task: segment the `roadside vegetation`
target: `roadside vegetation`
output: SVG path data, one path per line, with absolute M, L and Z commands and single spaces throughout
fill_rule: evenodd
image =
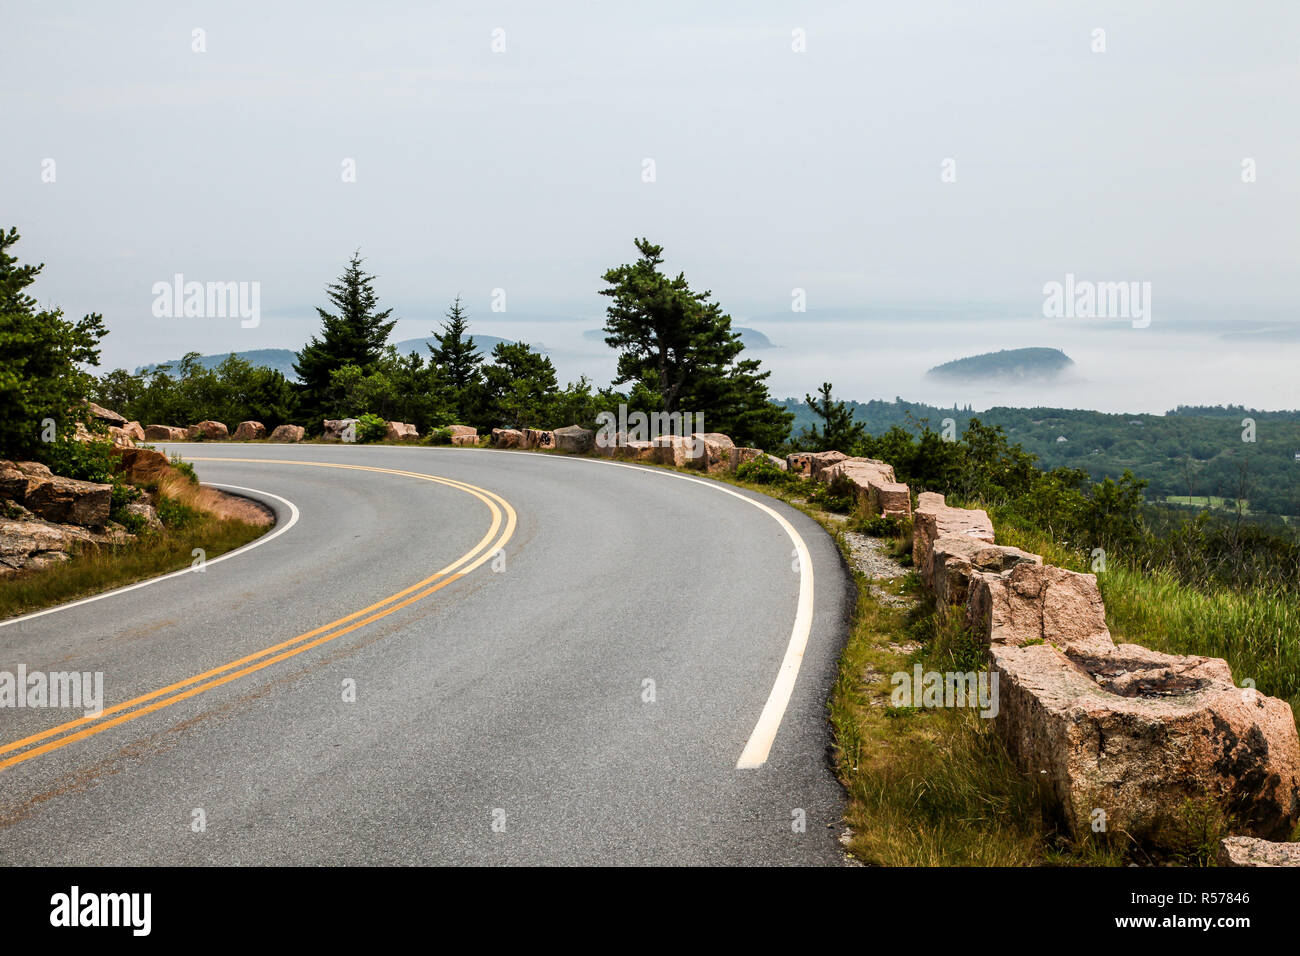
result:
M 247 508 L 232 508 L 229 498 L 200 485 L 187 463 L 173 462 L 173 470 L 162 479 L 132 484 L 112 469 L 107 443 L 76 443 L 82 450 L 75 462 L 63 462 L 63 471 L 67 476 L 114 485 L 110 518 L 137 537 L 132 543 L 87 545 L 72 553 L 66 562 L 0 579 L 0 619 L 20 615 L 188 567 L 196 561 L 196 548 L 205 561 L 247 544 L 268 530 L 269 524 L 245 520 Z M 150 498 L 157 516 L 157 524 L 151 527 L 138 515 L 125 510 L 128 504 Z
M 1119 834 L 1074 846 L 1061 838 L 1044 812 L 1035 784 L 1016 770 L 989 722 L 968 709 L 892 707 L 890 675 L 921 665 L 924 671 L 982 671 L 986 666 L 984 651 L 955 613 L 938 611 L 910 567 L 911 525 L 852 513 L 852 501 L 826 485 L 790 475 L 763 458 L 738 468 L 734 482 L 785 499 L 819 520 L 836 539 L 854 568 L 848 534 L 868 535 L 872 547 L 898 561 L 898 575 L 873 580 L 854 569 L 860 593 L 829 708 L 835 736 L 835 767 L 848 793 L 849 853 L 870 865 L 1210 865 L 1224 825 L 1217 815 L 1189 806 L 1170 851 L 1155 859 Z M 1047 563 L 1098 575 L 1114 639 L 1168 652 L 1224 657 L 1239 684 L 1250 679 L 1260 691 L 1300 707 L 1300 601 L 1295 584 L 1296 541 L 1272 529 L 1204 515 L 1191 518 L 1151 512 L 1143 503 L 1141 483 L 1129 475 L 1095 484 L 1070 469 L 1043 470 L 999 430 L 974 422 L 953 442 L 923 427 L 870 436 L 825 386 L 819 398 L 807 397 L 820 418 L 804 435 L 813 446 L 888 460 L 913 489 L 944 492 L 950 504 L 988 509 L 1000 542 L 1041 554 Z

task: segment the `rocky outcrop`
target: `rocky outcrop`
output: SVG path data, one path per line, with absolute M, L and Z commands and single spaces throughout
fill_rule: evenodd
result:
M 107 409 L 93 402 L 87 401 L 85 407 L 91 416 L 109 426 L 122 427 L 128 423 L 125 417 L 116 412 Z
M 228 427 L 223 423 L 210 420 L 206 420 L 190 425 L 187 431 L 187 435 L 191 439 L 201 438 L 205 440 L 223 439 L 228 437 Z
M 872 516 L 906 517 L 911 514 L 910 490 L 906 484 L 898 482 L 892 466 L 879 460 L 860 457 L 845 458 L 829 463 L 814 461 L 809 465 L 816 480 L 851 489 L 858 508 Z
M 244 442 L 262 439 L 266 434 L 266 428 L 263 423 L 255 421 L 244 421 L 239 424 L 233 436 L 233 440 Z
M 113 454 L 117 461 L 116 469 L 128 482 L 138 485 L 149 485 L 157 482 L 171 471 L 170 461 L 165 454 L 152 449 L 135 448 L 114 450 Z
M 129 448 L 135 446 L 135 441 L 125 428 L 114 426 L 109 426 L 107 430 L 109 438 L 116 447 L 122 447 Z
M 451 443 L 454 446 L 467 447 L 475 447 L 479 445 L 479 437 L 475 434 L 462 434 L 451 436 Z
M 816 478 L 822 469 L 838 463 L 848 458 L 844 453 L 837 451 L 826 451 L 822 452 L 801 452 L 788 455 L 786 460 L 789 471 L 806 477 Z
M 553 432 L 556 450 L 573 454 L 582 454 L 592 449 L 594 445 L 595 432 L 582 428 L 576 424 L 557 429 Z
M 305 430 L 302 426 L 287 424 L 283 424 L 276 427 L 272 432 L 268 440 L 271 442 L 288 443 L 294 443 L 302 441 L 305 435 Z
M 773 455 L 765 454 L 764 457 L 774 466 L 783 471 L 787 471 L 789 466 L 787 460 L 779 458 Z
M 946 506 L 944 495 L 930 492 L 921 492 L 913 518 L 913 561 L 924 583 L 933 590 L 932 545 L 938 538 L 951 535 L 959 535 L 991 543 L 995 540 L 991 521 L 983 509 L 965 509 Z
M 338 420 L 323 420 L 323 438 L 327 441 L 356 441 L 356 426 L 358 421 L 355 417 Z
M 414 424 L 403 423 L 390 421 L 386 423 L 386 439 L 392 441 L 401 441 L 418 439 L 419 435 L 418 430 Z
M 134 539 L 118 526 L 109 524 L 112 485 L 81 481 L 52 474 L 48 467 L 40 463 L 0 461 L 0 524 L 0 577 L 7 577 L 21 570 L 37 570 L 68 559 L 69 553 L 86 544 L 116 544 Z
M 491 431 L 493 445 L 498 448 L 508 449 L 524 447 L 524 435 L 522 431 L 517 429 L 495 428 Z
M 112 485 L 82 481 L 52 474 L 47 466 L 37 463 L 0 461 L 0 485 L 6 489 L 5 497 L 22 506 L 35 516 L 50 522 L 74 524 L 94 528 L 102 527 L 108 522 Z
M 1300 743 L 1291 709 L 1285 702 L 1234 686 L 1227 663 L 1218 659 L 1163 654 L 1127 643 L 1102 654 L 1068 653 L 1050 643 L 1021 647 L 995 643 L 989 652 L 999 677 L 998 731 L 1019 767 L 1040 783 L 1068 832 L 1082 838 L 1100 810 L 1107 830 L 1158 843 L 1168 828 L 1176 828 L 1187 807 L 1209 799 L 1222 808 L 1239 833 L 1271 839 L 1286 839 L 1300 817 Z
M 121 427 L 122 431 L 135 442 L 140 442 L 146 440 L 145 430 L 143 429 L 138 421 L 132 421 Z
M 68 560 L 77 549 L 89 545 L 120 545 L 136 539 L 119 527 L 95 530 L 71 524 L 63 524 L 29 518 L 16 520 L 0 519 L 0 578 L 12 576 L 20 571 L 41 570 Z
M 988 644 L 1015 645 L 1044 641 L 1068 651 L 1104 653 L 1114 647 L 1106 622 L 1104 603 L 1094 575 L 1079 573 L 1027 560 L 1038 557 L 1013 549 L 1006 559 L 1014 564 L 1009 570 L 976 572 L 969 579 L 969 600 L 966 613 L 968 625 Z M 946 551 L 953 537 L 946 537 L 933 549 L 936 593 L 940 585 L 940 569 L 948 559 Z
M 153 424 L 144 427 L 146 441 L 184 441 L 188 439 L 188 430 L 184 428 Z
M 619 432 L 609 436 L 606 432 L 602 431 L 596 434 L 592 450 L 596 455 L 606 458 L 630 457 L 627 452 L 626 446 L 629 439 L 626 432 Z
M 763 451 L 757 448 L 736 446 L 731 449 L 730 456 L 730 468 L 734 471 L 747 462 L 763 456 Z M 785 461 L 769 456 L 774 461 L 779 461 L 784 470 Z
M 692 448 L 689 439 L 675 435 L 662 435 L 652 440 L 652 444 L 655 450 L 654 462 L 674 467 L 685 467 L 690 459 Z
M 1219 867 L 1300 867 L 1300 843 L 1282 842 L 1274 842 L 1250 837 L 1235 836 L 1221 839 L 1216 860 Z
M 984 572 L 1001 574 L 1022 563 L 1041 564 L 1041 557 L 1013 547 L 998 545 L 963 535 L 940 537 L 932 546 L 933 584 L 937 602 L 941 605 L 966 605 L 971 581 L 977 574 Z
M 653 442 L 645 440 L 629 440 L 620 447 L 621 455 L 635 461 L 654 463 L 657 459 L 658 451 Z
M 455 424 L 447 426 L 452 438 L 459 437 L 471 436 L 477 439 L 478 435 L 476 428 L 466 425 Z
M 553 431 L 527 428 L 523 430 L 523 449 L 551 449 L 555 447 L 555 439 Z
M 699 469 L 711 474 L 726 471 L 731 467 L 731 454 L 735 446 L 730 437 L 720 433 L 692 433 L 687 439 L 687 466 Z

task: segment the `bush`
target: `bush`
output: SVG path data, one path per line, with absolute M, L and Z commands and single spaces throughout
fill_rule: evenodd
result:
M 112 443 L 108 441 L 81 442 L 69 439 L 61 439 L 50 444 L 43 460 L 53 473 L 70 478 L 98 483 L 109 483 L 113 481 Z
M 434 445 L 447 445 L 451 444 L 452 432 L 449 427 L 441 427 L 432 430 L 427 437 L 427 443 Z
M 902 528 L 899 519 L 891 516 L 875 515 L 877 516 L 865 517 L 858 521 L 852 529 L 858 532 L 872 537 L 883 538 L 896 538 L 901 534 Z
M 165 495 L 159 494 L 155 506 L 159 519 L 165 528 L 172 529 L 180 529 L 195 523 L 201 516 L 199 511 Z
M 178 453 L 171 455 L 170 462 L 172 468 L 186 477 L 190 483 L 197 485 L 199 482 L 195 471 L 192 464 L 182 459 Z
M 372 413 L 364 413 L 358 417 L 355 430 L 357 442 L 366 443 L 381 440 L 387 436 L 387 422 L 379 416 Z
M 762 485 L 778 485 L 789 484 L 792 477 L 789 472 L 780 468 L 764 455 L 755 458 L 741 464 L 736 471 L 736 476 L 739 480 Z

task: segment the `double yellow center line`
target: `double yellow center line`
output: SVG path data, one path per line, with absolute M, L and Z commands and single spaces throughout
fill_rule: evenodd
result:
M 80 718 L 0 746 L 0 755 L 13 754 L 0 760 L 0 771 L 215 688 L 343 636 L 433 594 L 490 560 L 513 535 L 517 521 L 515 510 L 499 495 L 461 481 L 416 472 L 358 465 L 305 461 L 241 458 L 195 458 L 190 460 L 288 465 L 364 471 L 425 480 L 460 490 L 485 502 L 492 515 L 491 526 L 473 549 L 432 575 L 365 608 L 280 643 L 103 710 L 98 716 Z

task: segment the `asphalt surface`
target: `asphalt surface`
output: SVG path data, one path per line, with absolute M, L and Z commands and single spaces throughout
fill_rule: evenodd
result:
M 518 526 L 490 561 L 386 615 L 296 654 L 227 681 L 98 732 L 60 742 L 83 725 L 0 754 L 0 761 L 52 743 L 46 751 L 0 770 L 0 864 L 841 864 L 842 791 L 829 770 L 826 702 L 847 628 L 851 584 L 834 543 L 812 519 L 778 502 L 749 492 L 785 517 L 808 545 L 814 573 L 814 615 L 806 652 L 767 761 L 756 769 L 735 769 L 785 658 L 799 593 L 790 537 L 773 517 L 706 482 L 682 480 L 666 470 L 531 453 L 463 449 L 223 444 L 166 445 L 188 457 L 259 461 L 196 460 L 200 479 L 281 496 L 299 509 L 292 528 L 238 556 L 145 587 L 0 628 L 0 670 L 103 672 L 107 708 L 165 688 L 290 640 L 370 606 L 427 578 L 484 542 L 495 512 L 468 490 L 404 475 L 276 463 L 272 459 L 348 464 L 442 476 L 496 494 L 514 509 Z M 0 708 L 0 747 L 79 718 L 81 711 Z M 282 502 L 254 493 L 275 508 L 282 528 L 292 513 Z M 166 701 L 175 690 L 121 712 Z M 499 541 L 507 509 L 497 506 Z

